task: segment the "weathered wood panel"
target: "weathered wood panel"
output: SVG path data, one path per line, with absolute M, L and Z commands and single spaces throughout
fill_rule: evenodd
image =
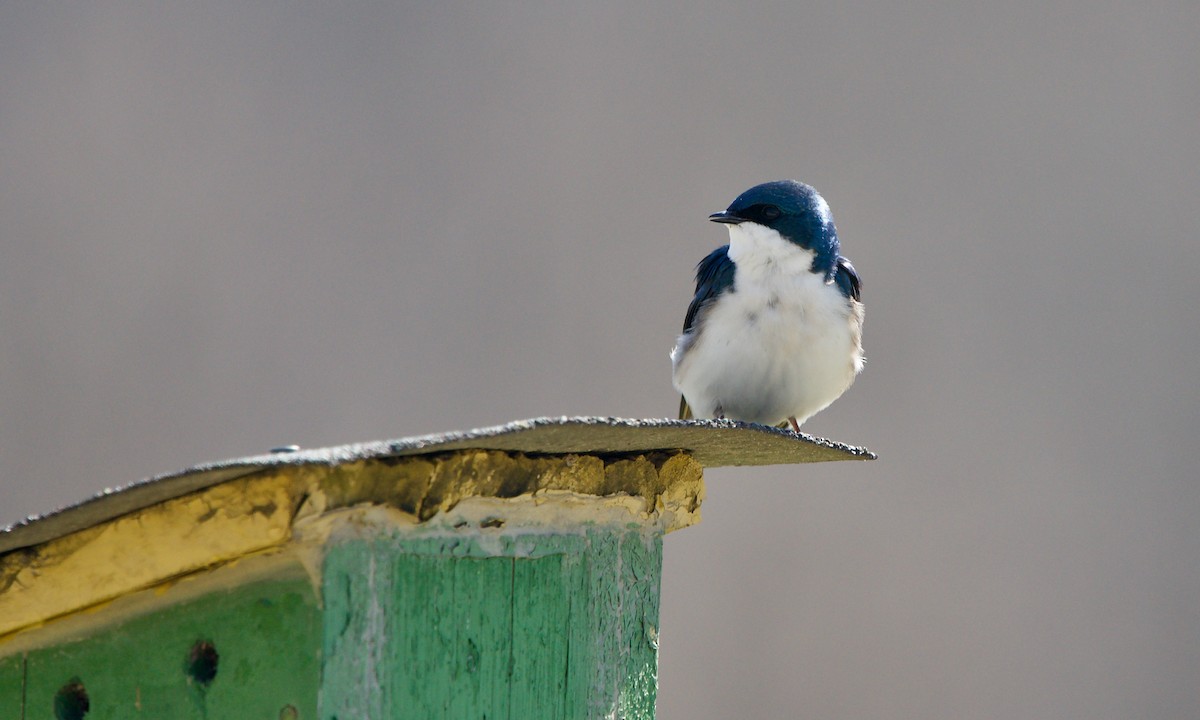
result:
M 310 584 L 304 579 L 281 581 L 265 581 L 214 594 L 101 629 L 89 637 L 27 653 L 25 718 L 79 718 L 81 692 L 86 694 L 87 720 L 126 718 L 276 718 L 285 717 L 314 718 L 320 674 L 320 612 Z M 21 717 L 0 713 L 0 718 Z
M 580 534 L 537 534 L 483 542 L 474 537 L 352 539 L 334 545 L 325 559 L 325 659 L 321 717 L 456 718 L 652 718 L 656 693 L 658 601 L 661 564 L 661 533 L 640 528 L 596 526 Z

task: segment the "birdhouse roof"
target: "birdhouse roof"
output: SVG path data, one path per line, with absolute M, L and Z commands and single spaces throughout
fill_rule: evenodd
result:
M 41 543 L 168 500 L 272 468 L 307 465 L 334 466 L 366 460 L 379 460 L 473 449 L 506 451 L 534 455 L 624 455 L 662 451 L 684 451 L 705 467 L 766 465 L 848 460 L 868 460 L 876 458 L 869 450 L 783 429 L 725 420 L 630 419 L 591 417 L 545 417 L 477 429 L 315 449 L 278 452 L 203 464 L 107 490 L 79 503 L 39 516 L 32 517 L 0 531 L 0 554 Z

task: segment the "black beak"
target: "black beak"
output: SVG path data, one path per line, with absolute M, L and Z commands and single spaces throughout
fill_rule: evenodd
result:
M 708 219 L 711 221 L 726 224 L 739 224 L 745 221 L 744 219 L 731 214 L 726 211 L 722 211 L 710 215 Z

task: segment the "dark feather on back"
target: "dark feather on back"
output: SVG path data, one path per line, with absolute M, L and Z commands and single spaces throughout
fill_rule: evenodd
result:
M 838 256 L 836 268 L 836 273 L 834 279 L 843 295 L 854 300 L 860 300 L 861 290 L 861 281 L 851 262 L 846 257 Z
M 692 329 L 699 311 L 712 300 L 727 290 L 731 289 L 734 284 L 735 264 L 728 257 L 729 245 L 718 247 L 697 265 L 696 276 L 696 291 L 686 313 L 683 329 L 685 334 Z

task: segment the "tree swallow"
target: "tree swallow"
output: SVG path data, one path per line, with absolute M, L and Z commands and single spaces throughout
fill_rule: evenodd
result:
M 839 243 L 829 206 L 813 187 L 797 181 L 785 180 L 758 185 L 739 195 L 727 209 L 708 218 L 728 226 L 730 242 L 711 253 L 697 265 L 695 295 L 686 312 L 683 331 L 671 353 L 674 387 L 682 393 L 680 417 L 727 418 L 769 425 L 790 426 L 798 432 L 801 424 L 837 399 L 852 383 L 865 364 L 861 342 L 864 308 L 860 300 L 861 282 L 849 260 L 839 254 Z

